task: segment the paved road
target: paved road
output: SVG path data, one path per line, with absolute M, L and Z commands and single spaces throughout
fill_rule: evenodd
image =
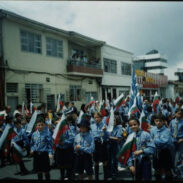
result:
M 13 179 L 22 180 L 20 179 L 27 180 L 31 179 L 33 180 L 37 180 L 37 175 L 34 173 L 30 173 L 27 175 L 22 176 L 20 175 L 15 175 L 15 173 L 19 172 L 19 166 L 16 164 L 10 164 L 12 165 L 7 165 L 4 167 L 0 168 L 0 180 L 9 179 Z M 119 170 L 119 174 L 116 178 L 116 180 L 122 180 L 129 181 L 133 180 L 133 179 L 128 169 L 124 168 L 122 168 Z M 29 157 L 26 157 L 23 159 L 26 167 L 29 171 L 31 171 L 33 166 L 33 158 Z M 57 169 L 51 169 L 50 173 L 51 177 L 51 180 L 60 180 L 60 171 Z M 99 180 L 103 180 L 103 174 L 102 165 L 100 165 Z M 153 176 L 153 180 L 155 180 L 154 178 Z M 88 179 L 86 178 L 85 178 L 86 180 Z
M 27 175 L 22 176 L 20 175 L 15 175 L 15 173 L 19 172 L 19 166 L 16 164 L 10 164 L 12 165 L 7 165 L 4 167 L 0 168 L 0 180 L 5 179 L 24 179 L 28 180 L 30 179 L 37 180 L 37 175 L 34 173 L 30 173 Z M 117 180 L 132 180 L 131 174 L 130 173 L 127 169 L 123 168 L 119 171 L 119 177 L 118 175 Z M 60 171 L 57 169 L 51 169 L 50 174 L 51 176 L 51 180 L 60 180 Z M 26 167 L 29 171 L 31 171 L 33 166 L 33 158 L 27 157 L 26 157 L 23 159 Z M 99 179 L 102 180 L 103 178 L 103 174 L 102 165 L 100 165 Z

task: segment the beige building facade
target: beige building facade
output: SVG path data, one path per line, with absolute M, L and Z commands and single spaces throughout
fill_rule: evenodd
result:
M 47 25 L 41 23 L 4 10 L 0 10 L 0 68 L 0 99 L 1 97 L 0 107 L 7 105 L 11 105 L 13 110 L 24 101 L 27 106 L 31 101 L 36 107 L 42 103 L 46 103 L 48 109 L 55 110 L 59 93 L 62 101 L 73 101 L 76 105 L 79 110 L 81 105 L 81 104 L 90 102 L 92 96 L 96 100 L 107 99 L 105 98 L 112 99 L 118 97 L 123 91 L 126 95 L 130 92 L 131 78 L 132 53 L 108 45 L 103 41 L 96 40 L 72 31 L 66 31 Z

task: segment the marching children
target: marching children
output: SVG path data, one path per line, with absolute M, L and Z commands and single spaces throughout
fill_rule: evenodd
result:
M 109 134 L 106 130 L 106 124 L 104 120 L 102 120 L 102 115 L 100 112 L 96 112 L 94 115 L 95 123 L 91 125 L 91 131 L 94 138 L 95 143 L 95 147 L 94 156 L 93 158 L 95 163 L 95 180 L 99 180 L 99 162 L 102 162 L 103 164 L 104 179 L 106 180 L 108 177 L 108 168 L 107 164 L 108 160 L 108 150 L 107 146 L 109 139 Z
M 89 121 L 88 121 L 84 119 L 84 120 L 81 121 L 79 125 L 80 129 L 80 133 L 76 135 L 74 142 L 74 149 L 76 153 L 76 167 L 77 171 L 79 174 L 79 179 L 82 180 L 84 171 L 85 170 L 88 176 L 88 179 L 91 180 L 93 179 L 93 168 L 92 170 L 93 164 L 92 159 L 92 155 L 94 151 L 94 139 L 90 132 L 90 125 Z
M 134 117 L 131 117 L 129 120 L 129 125 L 132 131 L 136 133 L 136 151 L 130 154 L 130 156 L 127 162 L 127 164 L 130 170 L 134 176 L 135 178 L 135 180 L 150 180 L 152 179 L 152 175 L 151 170 L 152 169 L 151 164 L 150 156 L 154 154 L 155 150 L 155 146 L 149 133 L 146 132 L 140 129 L 140 123 L 138 119 Z
M 165 117 L 160 114 L 156 114 L 155 116 L 154 114 L 154 122 L 156 126 L 151 132 L 151 136 L 153 140 L 156 147 L 156 154 L 154 157 L 153 166 L 154 164 L 155 174 L 156 180 L 161 180 L 163 171 L 164 171 L 165 175 L 165 179 L 169 180 L 172 179 L 172 175 L 171 170 L 173 168 L 172 161 L 172 156 L 171 151 L 172 153 L 173 144 L 170 129 L 168 129 L 165 125 L 164 118 Z
M 49 174 L 50 168 L 50 162 L 49 158 L 52 158 L 52 153 L 53 155 L 52 148 L 52 139 L 50 135 L 47 130 L 44 130 L 45 126 L 44 118 L 40 117 L 37 120 L 37 129 L 32 135 L 30 144 L 31 148 L 31 150 L 30 154 L 32 154 L 34 158 L 34 166 L 36 173 L 37 171 L 38 180 L 42 180 L 43 178 L 43 173 L 44 173 L 46 180 L 50 180 L 50 172 Z

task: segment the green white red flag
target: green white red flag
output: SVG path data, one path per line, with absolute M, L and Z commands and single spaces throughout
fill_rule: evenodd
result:
M 29 133 L 34 132 L 36 128 L 36 123 L 37 115 L 41 113 L 39 112 L 41 111 L 35 110 L 31 118 L 29 123 L 28 124 L 26 132 Z
M 136 149 L 136 133 L 134 132 L 130 134 L 128 135 L 130 136 L 128 136 L 126 141 L 120 150 L 117 155 L 117 159 L 125 165 L 126 165 L 127 162 L 130 156 L 130 153 L 135 151 Z
M 143 131 L 148 131 L 148 127 L 149 127 L 147 120 L 147 119 L 143 110 L 142 110 L 140 118 L 140 123 L 141 129 L 145 130 Z
M 53 137 L 54 142 L 54 146 L 57 146 L 55 145 L 59 144 L 59 142 L 63 140 L 63 135 L 69 128 L 68 124 L 67 123 L 65 115 L 63 114 L 60 121 L 58 123 L 55 129 L 52 137 Z
M 134 99 L 133 105 L 131 107 L 128 113 L 128 115 L 129 117 L 134 115 L 139 112 L 139 110 L 136 103 L 136 99 L 137 95 Z
M 17 135 L 16 132 L 15 132 L 10 124 L 7 124 L 0 138 L 0 150 L 3 150 L 5 155 L 6 156 L 7 156 L 10 150 L 10 145 L 11 139 L 15 137 Z
M 120 107 L 121 106 L 126 102 L 125 99 L 124 94 L 123 96 L 123 92 L 114 102 L 114 111 L 117 111 Z
M 100 101 L 99 111 L 100 111 L 103 117 L 106 116 L 105 104 L 104 100 L 102 101 Z
M 13 147 L 13 157 L 15 161 L 19 163 L 22 159 L 22 157 L 26 156 L 27 152 L 22 149 L 16 142 L 11 142 L 11 146 Z
M 114 111 L 112 106 L 111 108 L 109 120 L 108 127 L 107 125 L 107 130 L 108 132 L 112 132 L 114 125 Z
M 157 105 L 159 105 L 160 100 L 158 95 L 156 91 L 153 101 L 153 108 L 154 112 L 157 112 Z
M 5 111 L 0 111 L 0 121 L 1 121 L 5 119 L 5 115 L 6 115 Z
M 85 113 L 81 110 L 78 118 L 77 124 L 79 124 L 81 121 L 82 120 L 87 118 Z

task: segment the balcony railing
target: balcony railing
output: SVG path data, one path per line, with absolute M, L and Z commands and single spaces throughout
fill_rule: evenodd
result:
M 85 67 L 94 68 L 101 69 L 101 64 L 98 63 L 94 61 L 92 62 L 87 62 L 79 60 L 75 60 L 72 59 L 68 60 L 68 65 L 72 65 Z
M 83 61 L 70 59 L 69 61 L 68 59 L 67 66 L 67 72 L 71 72 L 74 73 L 72 72 L 80 73 L 81 76 L 82 74 L 83 73 L 91 75 L 100 75 L 100 78 L 103 74 L 103 71 L 101 67 L 101 64 L 97 63 L 93 61 L 94 62 L 85 62 Z

